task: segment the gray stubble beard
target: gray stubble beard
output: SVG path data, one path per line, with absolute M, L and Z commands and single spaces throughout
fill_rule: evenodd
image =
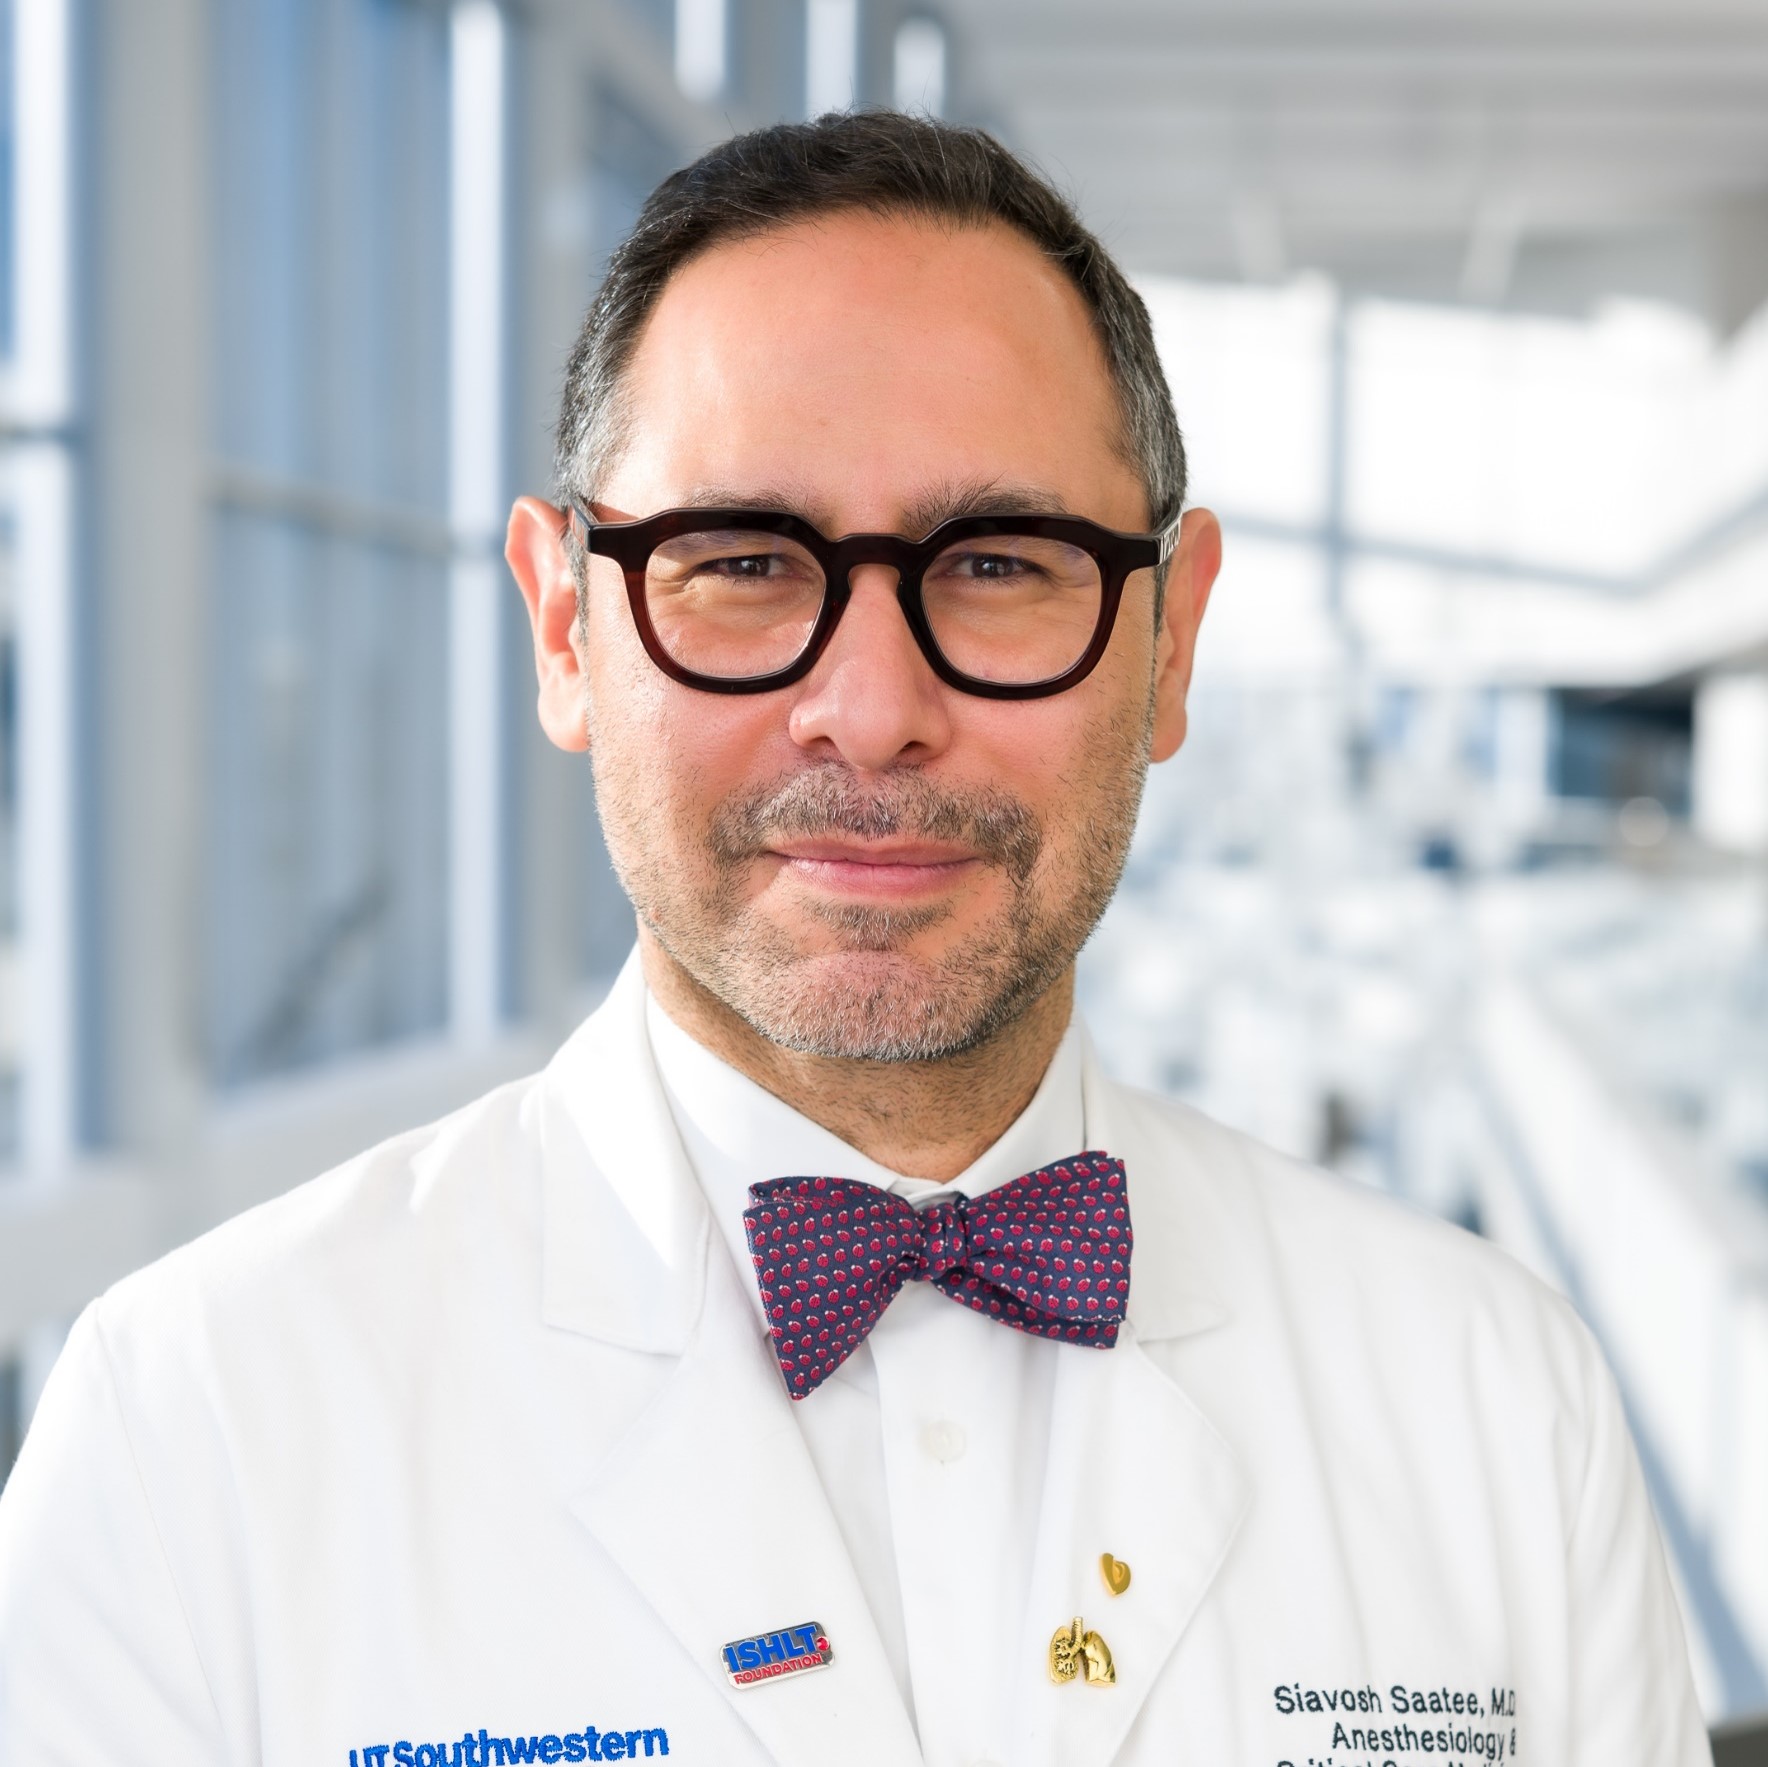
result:
M 631 795 L 597 765 L 596 784 L 616 870 L 639 918 L 664 951 L 698 984 L 763 1037 L 783 1048 L 821 1058 L 886 1063 L 931 1062 L 957 1057 L 992 1041 L 1019 1019 L 1070 966 L 1115 891 L 1127 855 L 1147 766 L 1152 703 L 1138 732 L 1103 731 L 1083 750 L 1083 768 L 1114 780 L 1092 807 L 1092 838 L 1064 860 L 1075 887 L 1050 908 L 1037 868 L 1049 849 L 1047 832 L 1024 802 L 997 788 L 956 792 L 913 768 L 900 769 L 869 788 L 841 763 L 814 763 L 715 809 L 703 848 L 710 880 L 689 887 L 643 836 L 645 816 Z M 813 910 L 819 922 L 842 940 L 839 952 L 809 957 L 744 905 L 746 867 L 775 840 L 845 834 L 875 839 L 898 835 L 962 843 L 1002 874 L 1011 893 L 1007 911 L 992 926 L 933 963 L 907 955 L 906 942 L 951 915 L 946 903 L 908 909 L 832 903 Z

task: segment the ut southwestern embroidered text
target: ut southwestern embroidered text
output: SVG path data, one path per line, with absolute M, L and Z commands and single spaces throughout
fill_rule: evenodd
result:
M 606 1731 L 590 1726 L 579 1732 L 509 1737 L 492 1736 L 484 1729 L 453 1742 L 415 1744 L 407 1740 L 349 1750 L 349 1767 L 503 1767 L 512 1763 L 542 1762 L 623 1761 L 670 1754 L 667 1731 L 660 1727 Z

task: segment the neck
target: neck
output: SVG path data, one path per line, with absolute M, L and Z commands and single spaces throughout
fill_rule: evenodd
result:
M 905 1063 L 822 1057 L 789 1050 L 769 1040 L 708 991 L 663 950 L 640 923 L 639 944 L 647 984 L 669 1017 L 704 1047 L 805 1116 L 892 1172 L 944 1182 L 959 1175 L 995 1142 L 1028 1106 L 1070 1021 L 1073 995 L 1072 966 L 1015 1020 L 987 1042 L 948 1058 Z

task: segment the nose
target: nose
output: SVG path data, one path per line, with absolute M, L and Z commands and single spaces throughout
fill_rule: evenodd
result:
M 930 759 L 949 744 L 951 733 L 946 692 L 923 656 L 896 598 L 896 573 L 885 565 L 855 566 L 850 577 L 850 600 L 828 646 L 800 689 L 789 719 L 790 734 L 801 747 L 831 750 L 855 770 L 872 771 Z

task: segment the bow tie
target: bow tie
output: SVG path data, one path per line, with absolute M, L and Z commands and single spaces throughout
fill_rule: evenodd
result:
M 833 1177 L 788 1177 L 752 1185 L 744 1222 L 770 1329 L 790 1396 L 802 1400 L 856 1349 L 907 1280 L 928 1280 L 952 1299 L 1024 1332 L 1105 1350 L 1113 1346 L 1126 1309 L 1132 1241 L 1123 1164 L 1095 1150 L 1040 1169 L 974 1198 L 962 1197 L 921 1210 L 875 1185 Z

